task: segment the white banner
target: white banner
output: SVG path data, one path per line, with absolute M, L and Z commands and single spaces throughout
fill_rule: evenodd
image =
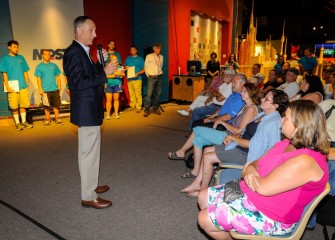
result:
M 74 37 L 73 22 L 76 17 L 84 14 L 83 0 L 31 0 L 27 1 L 17 0 L 9 0 L 12 25 L 14 39 L 19 42 L 19 53 L 25 57 L 30 68 L 29 75 L 30 80 L 29 87 L 30 98 L 31 104 L 41 104 L 41 99 L 37 87 L 37 81 L 34 75 L 36 66 L 42 61 L 41 54 L 41 49 L 50 49 L 52 62 L 58 65 L 63 74 L 62 62 L 64 51 L 68 45 L 70 45 Z M 62 85 L 61 94 L 62 100 L 69 100 L 65 90 L 65 80 L 62 73 Z

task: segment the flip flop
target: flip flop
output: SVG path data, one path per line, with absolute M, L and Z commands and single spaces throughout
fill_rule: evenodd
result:
M 176 152 L 169 152 L 168 154 L 168 158 L 171 160 L 185 160 L 185 156 L 183 157 L 179 157 Z
M 196 178 L 197 176 L 192 174 L 192 172 L 190 171 L 188 172 L 187 170 L 185 173 L 180 176 L 183 178 Z

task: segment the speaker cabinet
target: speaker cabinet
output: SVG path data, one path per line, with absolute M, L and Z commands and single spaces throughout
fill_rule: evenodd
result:
M 172 77 L 174 78 L 173 79 L 172 98 L 178 100 L 182 100 L 192 102 L 202 90 L 204 90 L 205 83 L 204 76 L 186 76 L 176 75 Z

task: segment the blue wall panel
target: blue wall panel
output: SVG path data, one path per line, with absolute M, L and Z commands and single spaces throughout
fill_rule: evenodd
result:
M 13 38 L 11 23 L 10 16 L 9 5 L 8 0 L 0 0 L 0 27 L 1 31 L 0 38 L 0 55 L 1 57 L 6 54 L 8 53 L 7 42 Z M 0 75 L 0 117 L 9 116 L 11 115 L 11 112 L 9 111 L 7 98 L 7 94 L 3 92 L 3 77 L 1 72 Z
M 133 16 L 133 43 L 137 45 L 139 55 L 144 57 L 147 49 L 151 47 L 155 43 L 161 43 L 163 47 L 161 53 L 164 57 L 163 72 L 163 87 L 161 96 L 159 100 L 164 102 L 169 100 L 168 93 L 168 25 L 168 0 L 156 0 L 152 1 L 148 0 L 133 0 L 133 10 L 132 8 Z M 146 86 L 147 80 L 144 76 L 143 85 L 143 93 L 146 94 Z

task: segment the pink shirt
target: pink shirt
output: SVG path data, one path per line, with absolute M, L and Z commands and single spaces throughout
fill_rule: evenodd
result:
M 250 190 L 243 180 L 241 183 L 241 188 L 248 198 L 254 204 L 256 208 L 268 217 L 278 222 L 290 224 L 298 222 L 304 210 L 304 207 L 310 203 L 313 199 L 323 191 L 328 180 L 328 169 L 326 161 L 326 156 L 318 152 L 308 149 L 299 149 L 289 152 L 283 152 L 290 142 L 287 139 L 275 144 L 273 148 L 262 158 L 258 161 L 258 172 L 261 177 L 267 176 L 273 169 L 287 160 L 295 156 L 303 154 L 307 154 L 313 158 L 324 172 L 324 174 L 321 180 L 317 182 L 310 182 L 300 187 L 286 192 L 271 196 L 263 196 Z

